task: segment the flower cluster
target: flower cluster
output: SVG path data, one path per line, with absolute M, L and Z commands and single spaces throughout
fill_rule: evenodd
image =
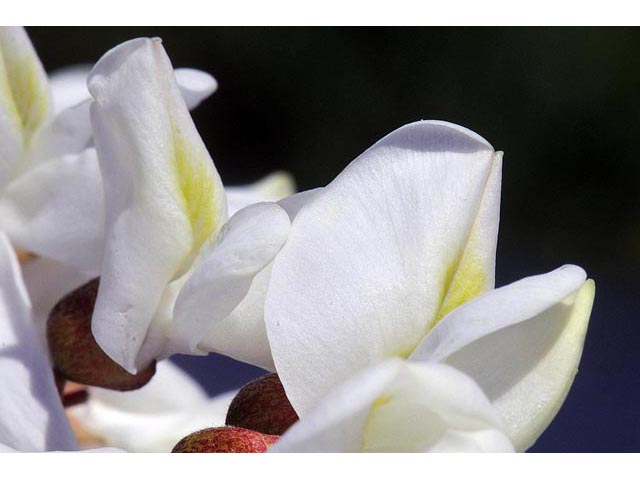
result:
M 577 371 L 596 289 L 583 270 L 572 264 L 495 289 L 495 263 L 499 218 L 502 155 L 480 136 L 461 126 L 441 121 L 418 121 L 395 130 L 360 155 L 327 186 L 295 194 L 289 175 L 278 172 L 253 185 L 226 188 L 188 112 L 216 90 L 216 81 L 204 71 L 173 68 L 160 40 L 144 38 L 128 41 L 107 52 L 91 69 L 77 68 L 47 76 L 24 30 L 6 27 L 0 31 L 0 380 L 0 448 L 12 451 L 72 450 L 89 447 L 117 447 L 128 451 L 225 452 L 335 452 L 524 451 L 532 445 L 559 411 Z M 191 379 L 166 360 L 173 354 L 204 355 L 216 352 L 273 372 L 236 391 L 210 400 Z

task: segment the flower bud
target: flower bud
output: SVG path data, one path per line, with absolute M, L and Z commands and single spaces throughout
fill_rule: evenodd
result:
M 242 387 L 231 403 L 228 410 L 226 420 L 226 425 L 244 428 L 271 435 L 281 435 L 294 423 L 298 420 L 298 416 L 289 401 L 277 374 L 273 373 L 262 376 Z
M 136 389 L 145 385 L 155 374 L 155 361 L 135 375 L 130 374 L 105 354 L 97 344 L 91 331 L 91 321 L 100 279 L 96 278 L 66 295 L 55 306 L 49 316 L 47 323 L 47 339 L 53 363 L 57 376 L 77 383 L 124 391 Z
M 187 436 L 180 440 L 173 448 L 172 453 L 263 453 L 274 443 L 280 438 L 276 435 L 269 435 L 242 428 L 230 427 L 219 427 L 215 428 L 210 428 L 198 431 Z

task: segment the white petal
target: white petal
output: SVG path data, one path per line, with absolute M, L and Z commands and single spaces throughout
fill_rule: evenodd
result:
M 200 103 L 211 95 L 217 90 L 218 84 L 214 77 L 206 72 L 190 68 L 179 68 L 174 70 L 175 78 L 188 109 L 191 110 L 197 107 Z
M 122 412 L 126 412 L 134 414 L 138 413 L 157 414 L 187 410 L 208 400 L 207 394 L 201 386 L 183 370 L 167 359 L 157 363 L 156 372 L 151 381 L 140 389 L 128 392 L 122 392 L 94 387 L 89 387 L 90 403 L 96 402 Z
M 57 70 L 49 74 L 49 81 L 55 114 L 66 109 L 91 98 L 87 85 L 87 79 L 92 67 L 92 65 L 75 65 Z M 218 86 L 217 82 L 213 76 L 200 70 L 189 68 L 179 68 L 174 70 L 177 83 L 187 107 L 191 110 L 195 108 L 204 100 L 215 92 Z
M 260 367 L 269 371 L 275 371 L 275 368 L 264 322 L 264 301 L 266 297 L 271 271 L 271 264 L 269 264 L 255 276 L 246 295 L 235 309 L 225 318 L 210 326 L 205 336 L 198 345 L 199 350 L 207 352 L 217 352 L 243 362 Z
M 432 325 L 453 308 L 493 286 L 498 211 L 500 159 L 487 142 L 474 133 L 456 125 L 433 121 L 410 124 L 388 135 L 355 160 L 296 217 L 287 243 L 274 262 L 265 309 L 265 319 L 276 366 L 294 407 L 302 413 L 335 384 L 343 381 L 358 371 L 387 357 L 408 355 L 418 344 Z
M 21 248 L 50 258 L 95 275 L 99 272 L 102 260 L 104 225 L 104 205 L 102 181 L 95 150 L 89 149 L 79 155 L 69 155 L 50 162 L 45 162 L 30 169 L 7 186 L 0 196 L 0 225 L 9 235 L 13 242 Z
M 316 188 L 297 193 L 282 199 L 278 203 L 288 214 L 292 223 L 303 208 L 304 207 L 314 201 L 324 191 L 323 187 Z
M 34 328 L 28 296 L 20 274 L 20 267 L 6 236 L 0 234 L 0 385 L 0 443 L 20 451 L 71 450 L 76 448 L 75 439 L 65 416 L 54 381 L 51 367 Z
M 202 260 L 182 289 L 176 301 L 171 339 L 180 353 L 198 353 L 196 345 L 209 333 L 208 348 L 241 360 L 244 352 L 251 353 L 255 337 L 266 341 L 266 334 L 263 321 L 256 325 L 243 322 L 223 322 L 246 296 L 256 275 L 269 265 L 286 241 L 290 225 L 289 218 L 285 210 L 275 203 L 259 203 L 242 209 L 230 219 L 223 229 L 216 242 Z M 236 352 L 232 345 L 237 345 L 236 339 L 240 341 L 240 351 Z
M 403 362 L 396 360 L 388 360 L 380 365 L 370 368 L 334 390 L 287 431 L 271 450 L 275 452 L 355 452 L 430 452 L 513 451 L 509 438 L 503 433 L 499 416 L 479 388 L 470 378 L 450 367 L 438 364 Z
M 93 332 L 103 351 L 132 373 L 139 367 L 136 358 L 145 340 L 146 333 L 167 285 L 187 271 L 202 246 L 213 238 L 226 219 L 226 206 L 221 182 L 210 157 L 194 126 L 176 85 L 169 60 L 158 39 L 137 39 L 125 43 L 107 53 L 96 65 L 89 78 L 89 89 L 96 100 L 92 107 L 92 120 L 105 191 L 106 228 L 105 251 L 101 282 L 92 324 Z
M 518 449 L 523 450 L 531 446 L 552 420 L 565 399 L 578 367 L 594 296 L 594 286 L 592 281 L 585 282 L 586 276 L 581 267 L 565 266 L 550 273 L 524 279 L 481 296 L 452 312 L 428 335 L 415 354 L 416 359 L 443 360 L 467 373 L 476 380 L 503 416 L 507 430 Z
M 446 365 L 408 362 L 393 384 L 387 387 L 370 412 L 364 435 L 364 450 L 372 452 L 507 452 L 514 450 L 504 430 L 498 414 L 476 383 L 460 372 Z
M 403 366 L 402 360 L 391 359 L 364 371 L 335 388 L 317 403 L 313 409 L 306 413 L 271 447 L 270 451 L 275 453 L 294 452 L 358 452 L 362 449 L 366 425 L 371 407 L 398 375 Z
M 207 335 L 198 346 L 200 350 L 218 352 L 249 364 L 258 366 L 269 371 L 276 371 L 272 356 L 264 322 L 264 305 L 271 274 L 271 263 L 263 268 L 253 279 L 250 287 L 245 296 L 233 311 L 227 317 L 210 327 Z M 282 200 L 278 203 L 286 212 L 292 222 L 302 207 L 312 201 L 323 190 L 318 188 L 293 195 Z M 284 219 L 280 219 L 281 225 L 285 225 Z M 214 312 L 216 305 L 211 305 Z
M 88 402 L 71 409 L 69 414 L 87 431 L 94 436 L 103 439 L 107 445 L 121 448 L 133 452 L 169 452 L 176 443 L 187 434 L 207 427 L 224 425 L 227 409 L 236 392 L 229 392 L 209 399 L 199 385 L 184 372 L 168 361 L 158 362 L 156 376 L 146 385 L 138 390 L 130 392 L 117 392 L 95 388 L 91 388 Z
M 51 111 L 51 103 L 46 74 L 34 49 L 24 29 L 16 27 L 0 27 L 0 185 L 4 185 L 15 172 L 17 168 L 21 168 L 21 162 L 33 135 L 48 118 Z
M 77 154 L 92 146 L 92 132 L 90 120 L 90 99 L 65 109 L 43 125 L 33 138 L 30 147 L 28 158 L 30 168 L 46 161 L 57 161 L 62 155 Z
M 87 86 L 87 78 L 92 67 L 90 64 L 81 64 L 62 68 L 54 71 L 49 74 L 49 82 L 53 103 L 54 112 L 57 114 L 68 108 L 90 99 L 90 95 Z M 89 123 L 89 118 L 87 117 L 87 123 Z
M 254 203 L 269 201 L 277 201 L 289 196 L 295 192 L 295 183 L 292 176 L 286 172 L 275 172 L 252 184 L 241 186 L 226 186 L 225 190 L 229 212 L 229 215 L 233 215 L 239 210 Z

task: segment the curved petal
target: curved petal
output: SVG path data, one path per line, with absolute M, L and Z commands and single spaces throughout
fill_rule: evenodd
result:
M 208 332 L 209 336 L 208 348 L 237 358 L 245 351 L 251 349 L 255 336 L 267 340 L 263 322 L 253 325 L 242 322 L 223 322 L 246 296 L 256 275 L 269 265 L 286 241 L 290 225 L 289 218 L 285 210 L 275 203 L 259 203 L 242 209 L 230 219 L 223 229 L 216 242 L 204 256 L 180 292 L 175 303 L 173 328 L 169 338 L 181 353 L 205 353 L 197 349 L 198 345 Z M 234 348 L 230 348 L 229 339 L 241 338 L 241 351 L 234 355 Z
M 239 210 L 251 204 L 268 201 L 277 201 L 294 194 L 296 189 L 294 179 L 288 172 L 274 172 L 252 184 L 240 186 L 226 186 L 225 191 L 227 198 L 228 208 L 230 216 L 234 214 Z
M 46 162 L 30 169 L 7 186 L 0 196 L 0 225 L 9 235 L 14 243 L 22 248 L 95 275 L 99 272 L 102 261 L 104 226 L 104 205 L 102 181 L 95 150 L 89 148 L 80 155 L 63 156 L 54 162 Z
M 75 439 L 65 416 L 55 384 L 51 367 L 34 328 L 28 296 L 20 274 L 20 266 L 5 234 L 0 234 L 0 385 L 0 444 L 19 451 L 72 450 L 76 448 Z
M 187 271 L 202 246 L 213 238 L 226 220 L 226 207 L 222 184 L 211 159 L 196 130 L 178 90 L 169 61 L 159 39 L 137 39 L 125 43 L 108 52 L 95 66 L 89 78 L 89 89 L 95 100 L 91 110 L 94 136 L 104 183 L 106 220 L 104 262 L 92 326 L 97 341 L 106 353 L 130 372 L 135 372 L 139 366 L 136 361 L 147 331 L 167 285 Z
M 287 243 L 274 262 L 265 308 L 265 319 L 276 366 L 294 407 L 302 413 L 335 384 L 345 380 L 359 370 L 390 356 L 406 356 L 415 348 L 430 328 L 451 309 L 493 286 L 499 199 L 500 157 L 485 140 L 463 127 L 443 122 L 425 121 L 404 126 L 382 139 L 353 162 L 309 204 L 296 217 Z
M 470 378 L 446 365 L 408 362 L 393 359 L 366 370 L 331 392 L 286 432 L 270 451 L 277 452 L 449 452 L 512 451 L 513 447 L 503 431 L 499 416 L 480 389 Z
M 180 439 L 188 434 L 203 428 L 224 425 L 227 409 L 236 392 L 229 392 L 209 399 L 199 385 L 180 369 L 168 361 L 158 362 L 158 370 L 150 383 L 138 390 L 130 392 L 116 392 L 91 387 L 89 401 L 68 411 L 72 419 L 92 437 L 99 439 L 106 445 L 122 448 L 131 452 L 169 452 Z
M 275 371 L 275 366 L 273 360 L 264 322 L 264 305 L 270 280 L 272 263 L 270 263 L 254 276 L 250 286 L 243 299 L 227 317 L 210 326 L 206 337 L 198 344 L 198 348 L 203 351 L 215 351 L 244 362 L 258 366 L 269 371 Z M 323 190 L 319 188 L 292 195 L 278 202 L 292 222 L 304 205 L 310 203 Z M 284 228 L 285 223 L 282 217 L 280 221 Z
M 178 68 L 174 70 L 175 78 L 185 103 L 189 110 L 195 109 L 199 104 L 215 92 L 218 87 L 218 83 L 212 75 L 200 70 L 189 68 Z
M 595 291 L 593 281 L 586 281 L 584 270 L 575 266 L 565 266 L 550 273 L 524 279 L 483 295 L 454 311 L 429 333 L 420 347 L 416 350 L 415 357 L 430 360 L 443 360 L 468 374 L 477 381 L 503 417 L 507 431 L 519 451 L 531 446 L 553 419 L 564 401 L 575 376 L 582 351 Z
M 18 168 L 33 135 L 48 118 L 51 111 L 51 103 L 46 74 L 34 49 L 24 29 L 17 27 L 0 27 L 0 185 L 4 185 Z
M 227 317 L 210 326 L 205 335 L 198 345 L 199 350 L 205 352 L 217 352 L 235 359 L 274 372 L 275 368 L 264 322 L 264 302 L 268 288 L 271 271 L 271 264 L 268 264 L 259 272 L 253 278 L 245 297 Z
M 372 408 L 367 423 L 364 436 L 364 450 L 371 452 L 511 452 L 514 448 L 503 428 L 499 415 L 476 383 L 464 374 L 446 365 L 407 362 L 402 372 L 385 391 Z

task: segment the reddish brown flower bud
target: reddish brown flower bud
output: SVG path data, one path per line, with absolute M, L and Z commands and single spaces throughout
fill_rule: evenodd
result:
M 229 406 L 225 423 L 230 426 L 240 427 L 272 435 L 281 435 L 294 423 L 298 420 L 298 416 L 289 401 L 277 374 L 273 373 L 263 376 L 245 385 L 238 393 Z
M 59 301 L 50 313 L 47 324 L 47 338 L 56 374 L 65 379 L 82 384 L 124 391 L 136 389 L 145 385 L 155 374 L 155 361 L 135 375 L 130 374 L 105 354 L 97 344 L 91 331 L 91 321 L 100 279 L 97 278 L 69 293 Z
M 230 427 L 219 427 L 217 428 L 210 428 L 198 431 L 187 436 L 180 440 L 173 448 L 172 453 L 260 453 L 264 452 L 274 443 L 280 438 L 276 435 L 269 435 L 242 428 Z

